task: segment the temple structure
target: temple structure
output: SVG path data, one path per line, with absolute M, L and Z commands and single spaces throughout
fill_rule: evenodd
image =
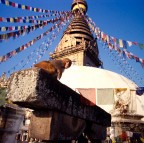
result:
M 27 112 L 33 113 L 31 117 L 29 114 L 26 118 L 25 126 L 21 128 L 23 133 L 27 134 L 27 138 L 21 140 L 27 141 L 30 132 L 30 138 L 35 139 L 39 139 L 40 141 L 57 140 L 65 140 L 76 143 L 91 142 L 98 142 L 100 143 L 105 140 L 110 141 L 110 137 L 113 142 L 123 143 L 125 141 L 139 142 L 144 132 L 144 121 L 141 119 L 144 117 L 143 110 L 143 103 L 140 103 L 140 98 L 136 98 L 136 90 L 137 86 L 135 83 L 119 74 L 99 68 L 102 64 L 102 62 L 99 58 L 99 51 L 96 37 L 92 33 L 85 17 L 88 7 L 86 0 L 73 0 L 71 8 L 73 15 L 73 19 L 65 30 L 59 43 L 55 50 L 49 57 L 52 59 L 70 58 L 73 63 L 71 67 L 65 70 L 60 81 L 54 79 L 42 70 L 34 68 L 23 70 L 12 74 L 9 80 L 8 97 L 13 103 L 28 109 L 32 109 L 32 112 L 28 110 Z M 7 135 L 3 136 L 4 140 L 8 139 L 9 132 L 5 131 Z M 20 122 L 23 114 L 19 114 L 18 119 Z M 19 110 L 17 106 L 13 107 L 15 111 Z M 132 138 L 134 133 L 138 137 Z M 19 131 L 18 127 L 15 132 Z M 16 137 L 14 133 L 13 138 Z M 9 136 L 11 139 L 11 134 Z M 86 139 L 82 141 L 81 139 Z
M 71 9 L 73 13 L 74 18 L 73 19 L 65 31 L 61 39 L 61 40 L 53 53 L 50 55 L 51 59 L 55 59 L 68 57 L 69 58 L 73 61 L 73 65 L 86 66 L 100 67 L 102 63 L 101 62 L 99 59 L 99 52 L 97 42 L 90 30 L 90 29 L 86 20 L 84 16 L 86 14 L 88 7 L 88 6 L 85 0 L 74 0 L 72 4 Z
M 69 143 L 72 142 L 76 143 L 91 142 L 100 142 L 106 139 L 107 127 L 111 127 L 111 115 L 105 111 L 101 108 L 93 104 L 89 100 L 66 85 L 57 80 L 52 77 L 47 73 L 41 69 L 35 68 L 27 69 L 13 73 L 10 77 L 8 83 L 8 92 L 7 97 L 13 104 L 18 106 L 6 106 L 4 110 L 2 110 L 1 114 L 3 122 L 2 127 L 2 133 L 0 137 L 2 142 L 7 142 L 14 141 L 17 137 L 17 141 L 36 142 L 45 142 L 49 141 L 53 143 L 58 142 L 65 142 Z M 84 15 L 87 11 L 88 7 L 85 0 L 74 0 L 71 9 L 73 13 L 74 18 L 73 19 L 65 31 L 60 42 L 56 48 L 53 54 L 50 55 L 51 59 L 69 58 L 73 61 L 73 65 L 83 66 L 101 67 L 101 62 L 98 57 L 99 53 L 97 44 L 96 40 L 92 34 L 89 27 Z M 11 120 L 11 113 L 12 111 L 12 116 L 16 116 L 18 121 L 15 126 L 15 120 L 12 120 L 13 127 L 11 129 L 9 121 L 7 117 Z M 10 116 L 4 114 L 6 110 L 10 111 L 8 110 L 11 109 L 13 110 L 9 112 Z M 17 111 L 23 114 L 16 115 Z M 24 123 L 21 127 L 20 124 L 23 121 Z M 23 108 L 21 112 L 19 106 Z M 8 126 L 5 129 L 5 123 Z M 30 116 L 28 115 L 30 111 Z M 13 134 L 10 133 L 11 130 Z M 25 111 L 26 113 L 24 117 Z M 14 128 L 16 125 L 16 129 Z
M 74 66 L 69 69 L 65 71 L 60 81 L 68 86 L 74 90 L 75 90 L 88 99 L 94 104 L 99 106 L 108 112 L 112 114 L 112 125 L 109 129 L 108 136 L 116 142 L 131 141 L 131 142 L 135 141 L 139 142 L 143 136 L 144 128 L 144 119 L 143 121 L 144 114 L 142 113 L 143 109 L 142 110 L 143 105 L 139 102 L 141 97 L 137 97 L 136 93 L 137 85 L 133 82 L 126 78 L 121 75 L 102 69 L 98 69 L 98 67 L 102 66 L 102 62 L 99 58 L 99 51 L 98 47 L 97 40 L 93 35 L 90 30 L 90 28 L 85 18 L 85 15 L 88 9 L 88 6 L 86 0 L 73 0 L 71 8 L 74 17 L 70 24 L 69 24 L 53 54 L 50 55 L 51 59 L 56 59 L 68 57 L 73 61 Z

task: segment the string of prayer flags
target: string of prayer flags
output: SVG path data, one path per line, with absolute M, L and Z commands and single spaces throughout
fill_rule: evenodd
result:
M 31 46 L 36 42 L 41 39 L 45 36 L 49 34 L 49 32 L 53 31 L 56 27 L 60 27 L 58 26 L 64 23 L 63 22 L 68 18 L 64 18 L 66 19 L 63 19 L 57 24 L 53 26 L 48 30 L 37 37 L 30 41 L 24 45 L 23 45 L 20 47 L 10 52 L 5 55 L 0 57 L 0 63 L 3 62 L 5 62 L 6 61 L 20 52 L 26 49 Z
M 53 14 L 45 15 L 33 16 L 19 17 L 7 17 L 9 18 L 0 17 L 0 22 L 4 22 L 17 23 L 15 22 L 24 23 L 28 22 L 31 23 L 40 23 L 43 22 L 39 20 L 35 21 L 37 20 L 33 20 L 31 19 L 45 18 L 52 16 L 52 15 L 57 16 L 59 15 L 60 17 L 60 14 L 56 13 L 56 14 L 51 13 Z M 62 14 L 62 15 L 67 16 L 71 13 L 66 13 L 68 12 Z
M 52 16 L 53 14 L 49 15 L 43 15 L 33 16 L 19 17 L 10 17 L 8 18 L 0 17 L 0 22 L 21 22 L 21 20 L 28 20 L 42 18 L 46 18 Z M 55 14 L 55 16 L 56 16 L 56 15 Z
M 43 23 L 43 20 L 36 20 L 26 19 L 22 19 L 18 18 L 20 19 L 10 18 L 6 18 L 0 17 L 0 21 L 14 23 L 18 22 L 21 23 L 39 23 L 37 24 Z
M 0 0 L 0 3 L 6 5 L 6 6 L 10 6 L 16 8 L 22 9 L 23 10 L 27 10 L 35 12 L 48 13 L 61 13 L 59 14 L 64 13 L 66 12 L 64 12 L 49 10 L 47 10 L 39 8 L 37 8 L 29 6 L 24 5 L 9 1 L 10 0 Z
M 130 59 L 133 59 L 137 62 L 141 63 L 142 67 L 144 66 L 144 59 L 142 59 L 136 56 L 130 52 L 126 51 L 126 49 L 123 50 L 110 43 L 107 43 L 109 48 L 109 49 L 118 51 L 119 54 L 123 54 L 123 57 L 125 57 L 125 56 Z
M 18 38 L 20 35 L 24 35 L 29 33 L 39 28 L 41 28 L 47 25 L 51 22 L 52 23 L 59 21 L 57 20 L 62 20 L 60 18 L 56 18 L 54 19 L 45 21 L 44 20 L 42 24 L 32 25 L 34 26 L 27 26 L 29 27 L 25 26 L 20 27 L 18 26 L 19 27 L 14 27 L 14 29 L 22 28 L 22 30 L 20 30 L 4 34 L 1 34 L 0 36 L 0 40 L 6 40 L 12 37 L 14 38 Z M 6 27 L 4 28 L 1 29 L 4 30 L 9 29 L 9 28 Z M 11 27 L 10 30 L 11 29 L 12 29 Z
M 133 42 L 120 39 L 118 39 L 114 37 L 108 35 L 103 32 L 100 32 L 101 35 L 99 36 L 101 37 L 103 41 L 105 41 L 109 42 L 109 40 L 110 38 L 112 40 L 110 42 L 112 42 L 116 45 L 121 48 L 123 48 L 127 49 L 128 45 L 129 47 L 133 45 L 138 46 L 142 49 L 144 49 L 144 44 L 139 43 L 137 42 Z M 108 40 L 108 38 L 105 37 L 109 37 L 109 38 Z
M 95 30 L 92 29 L 96 34 L 98 37 L 99 39 L 100 37 L 103 41 L 112 42 L 116 45 L 121 48 L 125 48 L 126 49 L 128 45 L 129 47 L 133 45 L 138 46 L 142 49 L 144 50 L 144 44 L 136 42 L 129 41 L 121 39 L 116 38 L 108 35 L 103 32 L 101 32 L 99 28 L 95 26 L 97 25 L 92 21 L 92 19 L 87 16 L 86 17 L 88 22 L 92 25 L 93 25 L 93 27 Z M 108 37 L 112 40 L 110 41 L 107 39 L 105 38 Z
M 144 65 L 144 60 L 140 58 L 139 58 L 131 53 L 127 51 L 126 50 L 126 49 L 123 50 L 114 45 L 109 42 L 108 44 L 107 42 L 107 44 L 109 48 L 109 49 L 113 50 L 118 51 L 118 53 L 123 55 L 125 58 L 125 56 L 129 58 L 130 59 L 135 59 L 136 62 L 140 62 L 142 65 L 143 67 Z
M 32 59 L 34 56 L 32 55 L 36 53 L 40 53 L 42 54 L 38 55 L 38 59 L 40 59 L 48 49 L 52 43 L 52 40 L 54 40 L 58 34 L 56 34 L 60 32 L 60 31 L 63 27 L 63 25 L 61 24 L 57 27 L 55 28 L 59 29 L 54 31 L 57 31 L 53 34 L 56 36 L 51 36 L 50 34 L 50 39 L 48 38 L 43 42 L 42 43 L 38 48 L 34 49 L 35 50 L 31 52 L 26 58 L 22 60 L 10 69 L 7 71 L 5 72 L 10 74 L 15 71 L 18 66 L 22 66 L 21 69 L 25 67 Z M 37 60 L 35 60 L 34 64 L 36 64 L 36 61 L 39 61 Z M 25 64 L 24 62 L 25 60 Z
M 21 30 L 23 29 L 23 30 L 31 26 L 26 25 L 24 26 L 16 26 L 4 27 L 0 27 L 0 31 L 4 32 L 7 31 Z
M 90 27 L 93 31 L 97 37 L 97 38 L 102 40 L 105 44 L 107 44 L 110 50 L 114 50 L 117 51 L 125 57 L 125 56 L 129 58 L 129 59 L 133 59 L 137 62 L 141 63 L 142 67 L 144 67 L 144 59 L 142 59 L 138 57 L 127 51 L 126 52 L 126 48 L 122 49 L 121 47 L 124 47 L 125 44 L 125 48 L 127 44 L 126 41 L 112 37 L 108 35 L 103 32 L 97 27 L 93 23 L 91 20 L 92 19 L 89 19 L 87 20 L 89 25 L 90 25 Z M 135 45 L 139 44 L 136 42 L 129 42 L 131 41 L 127 42 L 130 44 L 131 43 Z
M 6 61 L 20 52 L 26 49 L 31 46 L 36 42 L 41 39 L 45 36 L 55 28 L 55 26 L 52 27 L 44 33 L 35 38 L 24 45 L 23 45 L 16 49 L 10 52 L 5 55 L 0 57 L 0 62 L 5 62 Z

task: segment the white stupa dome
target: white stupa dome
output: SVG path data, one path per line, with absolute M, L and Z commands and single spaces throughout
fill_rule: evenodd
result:
M 75 90 L 76 89 L 111 89 L 109 88 L 116 89 L 127 89 L 130 91 L 134 91 L 134 96 L 132 100 L 135 102 L 135 106 L 132 107 L 136 110 L 135 114 L 144 115 L 144 96 L 140 96 L 136 95 L 136 88 L 138 87 L 134 82 L 123 76 L 114 72 L 103 69 L 93 67 L 83 66 L 71 66 L 71 67 L 65 70 L 60 80 L 60 82 Z M 95 97 L 91 98 L 90 95 L 88 98 L 85 96 L 87 99 L 91 100 L 95 100 L 95 102 L 92 102 L 104 109 L 105 111 L 110 112 L 113 106 L 112 104 L 110 105 L 99 105 L 96 103 L 97 99 L 96 94 Z M 107 94 L 105 94 L 102 100 L 106 97 L 107 97 Z M 126 93 L 126 97 L 123 98 L 128 99 L 127 95 Z M 132 104 L 134 105 L 133 102 Z
M 71 66 L 71 67 L 65 70 L 60 80 L 63 83 L 68 86 L 72 88 L 126 88 L 133 89 L 135 90 L 137 86 L 135 83 L 121 75 L 110 71 L 93 67 L 83 66 Z

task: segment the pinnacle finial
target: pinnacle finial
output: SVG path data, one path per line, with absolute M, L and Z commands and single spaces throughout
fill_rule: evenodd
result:
M 73 2 L 71 8 L 72 11 L 78 11 L 79 9 L 83 9 L 81 10 L 85 13 L 84 14 L 86 13 L 88 8 L 86 0 L 73 0 Z

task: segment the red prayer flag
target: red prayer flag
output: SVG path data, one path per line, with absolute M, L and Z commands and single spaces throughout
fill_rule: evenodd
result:
M 131 42 L 135 45 L 138 45 L 138 43 L 136 42 Z
M 27 9 L 30 10 L 30 6 L 27 6 Z
M 2 17 L 0 17 L 0 22 L 2 22 Z
M 13 1 L 11 5 L 13 7 L 15 7 L 15 3 Z
M 14 29 L 11 27 L 9 27 L 9 31 L 12 31 Z

